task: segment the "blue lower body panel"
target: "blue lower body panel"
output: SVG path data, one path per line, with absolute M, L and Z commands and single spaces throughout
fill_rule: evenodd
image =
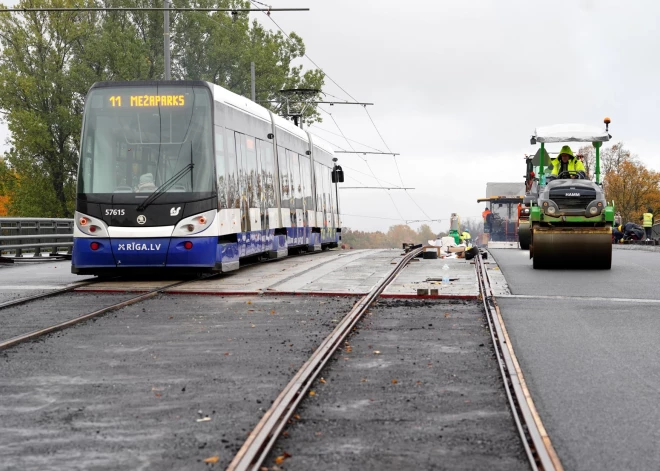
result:
M 112 249 L 116 262 L 117 266 L 122 267 L 166 267 L 169 245 L 170 247 L 170 238 L 132 238 L 130 239 L 110 239 Z
M 217 237 L 199 237 L 195 238 L 172 238 L 170 244 L 166 262 L 166 266 L 171 267 L 214 267 L 216 264 L 216 255 L 218 244 L 219 246 Z M 186 249 L 183 244 L 187 241 L 192 242 L 193 246 L 191 249 Z
M 79 268 L 106 267 L 116 267 L 116 263 L 111 248 L 110 239 L 90 238 L 73 238 L 72 261 L 72 266 Z M 99 243 L 99 248 L 96 250 L 91 250 L 91 242 Z
M 285 230 L 287 230 L 287 242 L 288 246 L 299 246 L 306 245 L 306 236 L 305 238 L 307 227 L 290 227 Z
M 218 243 L 218 237 L 162 238 L 133 238 L 129 239 L 73 238 L 72 268 L 94 273 L 95 267 L 100 270 L 108 268 L 125 267 L 161 268 L 165 267 L 180 268 L 190 267 L 203 268 L 221 268 L 223 272 L 237 269 L 241 258 L 265 254 L 271 257 L 286 257 L 289 246 L 306 246 L 312 250 L 320 250 L 320 245 L 339 241 L 334 229 L 321 228 L 321 232 L 313 232 L 311 227 L 286 227 L 286 234 L 275 235 L 275 229 L 246 232 L 236 234 L 236 242 Z M 192 242 L 192 247 L 186 248 L 184 242 Z M 97 250 L 92 250 L 92 243 L 98 244 Z
M 116 239 L 74 238 L 72 258 L 72 266 L 76 268 L 146 267 L 203 267 L 214 268 L 216 263 L 217 237 L 195 237 L 191 238 L 146 238 Z M 92 242 L 99 244 L 99 248 L 93 251 L 91 247 Z M 191 242 L 193 247 L 186 249 L 184 245 L 185 242 Z

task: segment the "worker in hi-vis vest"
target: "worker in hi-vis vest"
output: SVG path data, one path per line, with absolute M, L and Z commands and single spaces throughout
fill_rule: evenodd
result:
M 653 212 L 651 208 L 647 208 L 647 212 L 642 215 L 643 223 L 644 231 L 645 229 L 646 240 L 651 240 L 652 238 L 653 216 Z

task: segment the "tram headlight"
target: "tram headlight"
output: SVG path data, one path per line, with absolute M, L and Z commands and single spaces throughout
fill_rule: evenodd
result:
M 185 237 L 202 232 L 211 226 L 215 218 L 217 211 L 216 209 L 185 218 L 180 221 L 179 222 L 174 229 L 172 235 L 174 237 Z
M 556 210 L 555 207 L 551 206 L 547 208 L 547 213 L 551 215 L 554 214 L 555 214 Z
M 77 229 L 84 234 L 95 237 L 109 237 L 106 224 L 100 219 L 89 216 L 76 211 L 74 219 Z

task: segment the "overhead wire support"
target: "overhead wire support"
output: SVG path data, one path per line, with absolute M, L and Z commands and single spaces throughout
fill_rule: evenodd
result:
M 338 188 L 341 189 L 369 189 L 390 190 L 413 190 L 416 188 L 389 187 L 368 187 L 364 186 L 358 187 L 348 187 L 342 186 Z
M 399 153 L 385 152 L 360 151 L 349 151 L 341 150 L 339 151 L 333 151 L 336 153 L 358 154 L 362 154 L 365 155 L 369 154 L 374 155 L 391 155 L 393 156 L 400 155 Z
M 291 12 L 294 11 L 310 11 L 310 8 L 272 8 L 267 10 L 256 8 L 206 8 L 184 7 L 171 7 L 167 8 L 159 7 L 75 7 L 71 8 L 57 7 L 45 7 L 43 8 L 0 8 L 0 12 L 7 12 L 11 13 L 20 12 L 60 12 L 79 11 L 83 12 L 90 11 L 178 11 L 209 12 L 236 12 L 283 11 Z
M 350 98 L 355 102 L 358 101 L 342 87 L 328 74 L 312 60 L 310 56 L 306 54 L 303 55 L 316 67 L 333 83 Z M 284 35 L 290 42 L 291 40 L 288 34 L 271 16 L 269 12 L 270 8 L 268 9 L 258 9 L 261 11 L 268 16 L 268 17 L 277 27 Z M 249 0 L 254 5 L 259 4 L 264 5 L 264 4 L 255 0 Z
M 369 106 L 373 106 L 375 103 L 361 103 L 357 102 L 339 101 L 316 101 L 314 102 L 308 102 L 308 104 L 329 104 L 330 106 L 337 105 L 354 105 Z M 258 103 L 280 103 L 280 101 L 276 100 L 262 100 Z

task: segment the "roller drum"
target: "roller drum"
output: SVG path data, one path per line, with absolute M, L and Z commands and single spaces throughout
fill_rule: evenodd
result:
M 523 250 L 528 250 L 531 242 L 531 229 L 529 221 L 520 221 L 519 224 L 518 232 L 520 248 Z
M 548 228 L 534 227 L 533 242 L 530 250 L 533 257 L 533 269 L 555 268 L 611 269 L 612 256 L 611 226 L 600 228 Z

